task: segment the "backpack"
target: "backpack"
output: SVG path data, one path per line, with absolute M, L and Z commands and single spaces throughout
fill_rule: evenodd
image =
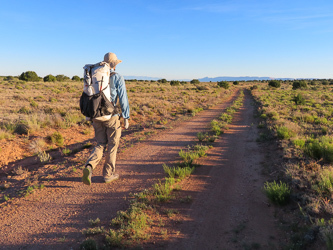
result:
M 95 64 L 88 64 L 84 66 L 84 88 L 82 94 L 80 98 L 80 109 L 82 114 L 91 119 L 95 118 L 99 120 L 108 120 L 113 113 L 115 109 L 114 105 L 111 101 L 110 87 L 109 83 L 110 77 L 110 67 L 108 63 L 104 62 L 102 62 Z M 113 72 L 112 75 L 116 73 Z

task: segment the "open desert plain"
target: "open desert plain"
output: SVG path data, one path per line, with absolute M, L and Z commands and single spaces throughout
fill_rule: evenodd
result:
M 145 249 L 326 249 L 332 249 L 333 243 L 332 215 L 333 171 L 333 140 L 331 136 L 333 125 L 333 104 L 332 82 L 326 80 L 296 81 L 212 82 L 126 81 L 131 110 L 130 129 L 122 131 L 121 143 L 118 150 L 117 169 L 120 179 L 108 184 L 102 181 L 102 161 L 94 171 L 91 186 L 84 185 L 81 180 L 83 167 L 95 144 L 93 127 L 80 112 L 79 103 L 83 82 L 71 80 L 48 82 L 32 82 L 20 80 L 16 77 L 0 77 L 0 189 L 0 249 L 120 249 L 124 248 Z

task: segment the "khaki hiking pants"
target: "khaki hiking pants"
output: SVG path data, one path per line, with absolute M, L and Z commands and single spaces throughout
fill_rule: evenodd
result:
M 117 151 L 121 134 L 120 116 L 116 115 L 116 116 L 111 117 L 111 119 L 107 121 L 98 121 L 94 120 L 93 125 L 95 132 L 95 138 L 97 141 L 97 145 L 96 145 L 86 163 L 86 167 L 89 163 L 92 167 L 94 170 L 98 164 L 103 157 L 103 153 L 107 144 L 107 150 L 106 157 L 103 169 L 103 177 L 106 178 L 111 176 L 115 172 L 116 156 Z

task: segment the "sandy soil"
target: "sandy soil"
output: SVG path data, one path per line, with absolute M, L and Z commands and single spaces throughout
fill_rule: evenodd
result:
M 93 186 L 86 186 L 81 183 L 81 169 L 77 173 L 67 174 L 50 181 L 46 187 L 33 193 L 25 198 L 15 200 L 11 204 L 1 208 L 0 219 L 0 249 L 78 249 L 79 244 L 86 238 L 82 233 L 82 229 L 87 228 L 89 219 L 101 218 L 101 226 L 108 227 L 110 220 L 115 216 L 117 211 L 126 209 L 128 205 L 128 199 L 129 193 L 139 192 L 149 187 L 159 179 L 164 178 L 162 163 L 171 164 L 180 160 L 178 154 L 179 150 L 194 143 L 197 133 L 206 129 L 209 122 L 216 117 L 237 97 L 233 96 L 224 103 L 206 111 L 202 112 L 189 121 L 181 123 L 178 127 L 168 131 L 162 131 L 150 139 L 125 150 L 119 156 L 117 162 L 117 170 L 121 177 L 118 181 L 105 185 L 101 176 L 101 165 L 95 170 L 92 180 Z M 255 140 L 259 134 L 256 127 L 252 125 L 254 108 L 251 104 L 252 100 L 247 93 L 244 108 L 237 116 L 235 122 L 210 151 L 207 158 L 200 162 L 201 166 L 187 182 L 184 188 L 193 195 L 194 201 L 190 207 L 182 210 L 188 219 L 179 226 L 180 236 L 175 239 L 170 239 L 169 249 L 238 249 L 246 246 L 253 247 L 260 246 L 262 250 L 274 246 L 278 246 L 278 234 L 274 226 L 274 218 L 272 208 L 267 206 L 267 202 L 261 190 L 264 180 L 260 173 L 260 164 L 263 160 L 264 152 L 259 147 Z M 165 244 L 161 248 L 168 248 Z M 146 248 L 156 248 L 150 246 Z

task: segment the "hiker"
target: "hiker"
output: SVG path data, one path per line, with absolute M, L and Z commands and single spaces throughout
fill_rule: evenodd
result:
M 106 91 L 100 91 L 116 106 L 118 100 L 122 111 L 121 115 L 118 112 L 116 107 L 111 107 L 115 110 L 109 115 L 101 117 L 93 118 L 92 121 L 95 133 L 95 138 L 97 141 L 97 145 L 93 150 L 86 163 L 83 172 L 82 182 L 87 185 L 91 185 L 91 180 L 92 172 L 96 167 L 102 158 L 104 151 L 107 145 L 107 151 L 103 171 L 104 182 L 109 183 L 119 178 L 119 174 L 115 174 L 116 155 L 121 135 L 121 126 L 120 122 L 121 116 L 124 118 L 124 128 L 128 130 L 129 124 L 129 106 L 126 88 L 124 79 L 122 76 L 115 72 L 116 66 L 121 62 L 114 53 L 107 53 L 104 57 L 104 61 L 99 64 L 100 65 L 107 63 L 110 68 L 110 77 L 107 77 L 109 81 L 109 88 L 105 88 Z M 109 68 L 107 68 L 107 74 L 108 72 Z M 91 79 L 94 78 L 92 74 Z M 103 84 L 103 77 L 101 83 Z M 87 64 L 84 68 L 86 69 Z

